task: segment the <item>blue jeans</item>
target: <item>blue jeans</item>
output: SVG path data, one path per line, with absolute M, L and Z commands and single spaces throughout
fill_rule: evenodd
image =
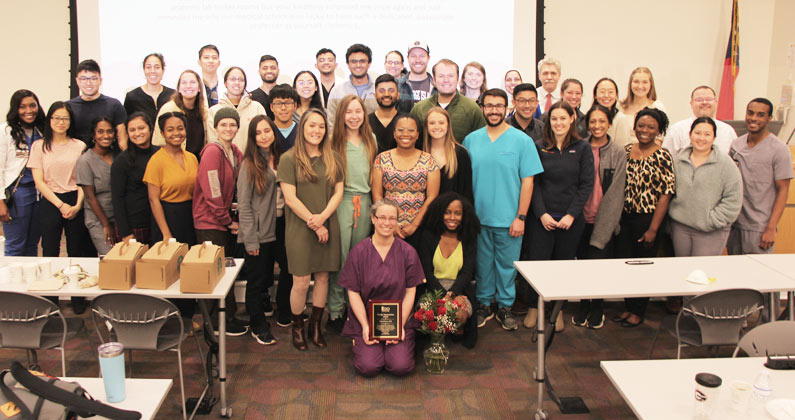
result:
M 5 247 L 5 256 L 38 256 L 38 245 L 41 235 L 39 220 L 39 203 L 35 186 L 20 185 L 15 194 L 15 205 L 8 209 L 12 220 L 3 223 L 3 231 L 6 238 Z

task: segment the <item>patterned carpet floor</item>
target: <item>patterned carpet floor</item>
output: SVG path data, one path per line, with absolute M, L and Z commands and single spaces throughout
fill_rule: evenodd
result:
M 459 344 L 447 342 L 451 353 L 447 371 L 441 375 L 426 373 L 419 351 L 414 372 L 406 377 L 398 378 L 386 373 L 373 378 L 362 378 L 353 371 L 350 341 L 342 337 L 327 335 L 328 349 L 321 350 L 311 345 L 308 352 L 299 352 L 290 345 L 289 328 L 271 327 L 279 343 L 272 346 L 261 346 L 249 335 L 227 339 L 228 396 L 234 418 L 245 419 L 531 419 L 536 406 L 536 384 L 533 379 L 537 359 L 536 344 L 532 342 L 532 331 L 520 326 L 519 331 L 506 332 L 493 320 L 479 330 L 480 337 L 476 347 L 470 351 Z M 563 415 L 548 398 L 543 405 L 553 418 L 576 420 L 583 419 L 635 419 L 634 415 L 598 365 L 601 360 L 646 359 L 652 339 L 664 313 L 662 302 L 651 302 L 645 324 L 637 328 L 625 329 L 607 320 L 604 329 L 592 330 L 574 327 L 569 321 L 576 304 L 570 304 L 566 310 L 566 330 L 556 336 L 547 357 L 547 370 L 560 396 L 581 396 L 590 410 L 589 414 Z M 134 377 L 173 378 L 175 383 L 158 414 L 157 419 L 181 419 L 178 377 L 175 353 L 135 352 L 133 364 Z M 84 316 L 92 339 L 90 345 L 85 335 L 80 335 L 67 345 L 67 372 L 69 376 L 98 377 L 95 346 L 99 343 L 88 313 Z M 187 397 L 198 396 L 202 388 L 201 367 L 194 340 L 190 339 L 183 344 Z M 663 333 L 655 348 L 655 358 L 675 358 L 675 338 Z M 60 374 L 59 351 L 43 351 L 38 355 L 44 372 Z M 13 359 L 25 363 L 25 352 L 4 348 L 0 353 L 0 366 L 7 367 Z M 709 357 L 707 349 L 684 349 L 683 357 Z M 624 308 L 620 302 L 606 304 L 607 318 Z M 218 404 L 212 413 L 198 418 L 219 418 Z M 730 356 L 732 348 L 721 348 L 719 356 Z M 62 304 L 66 313 L 72 314 L 68 304 Z

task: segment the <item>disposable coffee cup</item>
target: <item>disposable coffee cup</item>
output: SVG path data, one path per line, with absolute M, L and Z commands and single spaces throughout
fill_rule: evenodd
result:
M 36 281 L 38 277 L 38 267 L 37 263 L 22 263 L 22 273 L 23 283 L 30 284 Z
M 731 383 L 731 409 L 736 412 L 743 414 L 748 411 L 752 394 L 753 386 L 747 382 L 739 380 L 736 380 Z
M 711 419 L 718 401 L 720 394 L 720 387 L 722 383 L 722 379 L 718 376 L 710 373 L 698 373 L 695 378 L 696 383 L 695 392 L 694 419 L 703 420 Z
M 76 266 L 68 266 L 63 269 L 63 273 L 68 279 L 68 285 L 70 288 L 77 289 L 78 287 L 78 276 L 81 270 Z
M 52 275 L 52 264 L 50 259 L 43 259 L 38 261 L 39 278 L 43 280 L 48 280 Z
M 8 265 L 8 275 L 11 283 L 23 283 L 22 268 L 22 263 L 15 262 Z
M 98 349 L 100 368 L 104 386 L 106 393 L 107 401 L 111 403 L 122 402 L 126 397 L 125 380 L 124 347 L 121 343 L 115 342 L 109 342 L 99 346 Z

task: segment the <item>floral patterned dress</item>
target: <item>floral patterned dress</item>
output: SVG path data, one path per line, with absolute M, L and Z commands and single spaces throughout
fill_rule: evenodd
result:
M 377 155 L 374 167 L 382 171 L 382 182 L 384 193 L 384 198 L 394 201 L 399 206 L 398 223 L 402 227 L 411 223 L 419 210 L 425 202 L 428 173 L 440 169 L 430 153 L 422 152 L 414 166 L 408 170 L 401 170 L 395 167 L 390 150 Z

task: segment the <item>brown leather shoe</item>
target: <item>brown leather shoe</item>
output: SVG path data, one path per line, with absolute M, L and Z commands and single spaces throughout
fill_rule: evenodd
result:
M 304 327 L 304 323 L 303 314 L 297 314 L 299 315 L 292 314 L 292 343 L 296 349 L 302 351 L 306 351 L 308 348 Z
M 322 334 L 321 323 L 322 318 L 324 310 L 324 307 L 320 307 L 312 306 L 312 314 L 309 321 L 309 325 L 308 330 L 313 343 L 321 348 L 325 348 L 327 344 Z

